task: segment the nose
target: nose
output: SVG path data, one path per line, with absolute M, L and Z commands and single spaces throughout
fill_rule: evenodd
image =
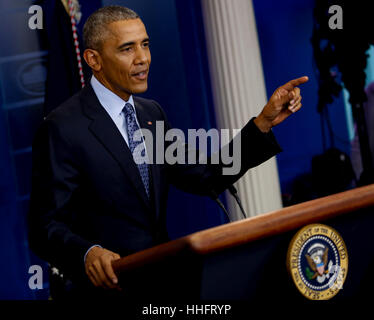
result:
M 136 57 L 134 63 L 137 64 L 143 64 L 147 63 L 148 59 L 148 55 L 147 54 L 146 49 L 140 46 L 137 50 L 136 53 Z

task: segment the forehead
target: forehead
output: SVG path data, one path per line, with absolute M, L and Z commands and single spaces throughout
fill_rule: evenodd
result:
M 118 43 L 121 42 L 137 41 L 141 41 L 148 36 L 145 27 L 143 23 L 140 19 L 130 19 L 128 20 L 122 20 L 110 23 L 108 26 L 108 30 L 110 31 L 110 39 Z

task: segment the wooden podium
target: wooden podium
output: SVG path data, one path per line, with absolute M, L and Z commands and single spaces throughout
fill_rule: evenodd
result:
M 130 292 L 132 297 L 144 301 L 167 301 L 174 302 L 219 300 L 242 301 L 270 300 L 285 301 L 303 301 L 307 300 L 297 289 L 287 270 L 286 263 L 287 252 L 291 239 L 301 227 L 314 223 L 322 223 L 336 229 L 342 237 L 346 245 L 349 258 L 348 273 L 343 287 L 332 300 L 337 301 L 366 298 L 367 291 L 374 287 L 374 277 L 370 275 L 374 270 L 374 184 L 322 198 L 306 202 L 279 210 L 195 233 L 128 256 L 113 262 L 113 267 L 125 291 Z

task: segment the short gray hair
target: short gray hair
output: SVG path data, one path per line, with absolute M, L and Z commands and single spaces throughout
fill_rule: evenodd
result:
M 90 15 L 84 25 L 83 30 L 83 40 L 86 48 L 97 50 L 99 50 L 104 39 L 107 34 L 107 25 L 113 22 L 124 20 L 135 19 L 139 18 L 139 15 L 131 9 L 121 6 L 115 5 L 110 6 L 106 6 L 99 9 Z

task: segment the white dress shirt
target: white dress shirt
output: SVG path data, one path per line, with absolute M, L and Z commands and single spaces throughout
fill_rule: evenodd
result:
M 127 101 L 123 100 L 123 99 L 107 88 L 102 84 L 92 75 L 91 81 L 91 85 L 100 103 L 109 115 L 117 127 L 127 144 L 128 146 L 128 139 L 127 126 L 123 109 L 126 103 L 130 103 L 136 111 L 135 107 L 132 94 Z M 140 129 L 140 126 L 136 115 L 135 114 L 136 121 Z

